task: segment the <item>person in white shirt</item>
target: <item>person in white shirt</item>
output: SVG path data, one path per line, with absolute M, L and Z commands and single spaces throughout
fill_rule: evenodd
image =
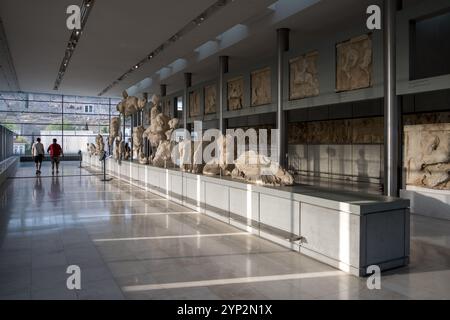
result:
M 36 173 L 38 176 L 41 172 L 41 167 L 45 152 L 44 150 L 45 150 L 40 138 L 37 138 L 37 140 L 32 146 L 32 155 L 34 158 L 35 163 L 36 167 Z

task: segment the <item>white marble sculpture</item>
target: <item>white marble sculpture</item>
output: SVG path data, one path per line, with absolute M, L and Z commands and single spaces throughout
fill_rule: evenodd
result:
M 159 146 L 160 142 L 166 139 L 165 133 L 170 129 L 168 122 L 169 122 L 169 118 L 161 112 L 159 110 L 159 97 L 155 95 L 152 98 L 152 106 L 150 112 L 150 126 L 144 131 L 143 136 L 147 138 L 153 150 L 155 150 Z
M 217 175 L 230 176 L 232 171 L 234 168 L 234 164 L 227 164 L 227 159 L 233 159 L 233 157 L 230 157 L 227 151 L 226 144 L 227 140 L 225 135 L 223 135 L 218 138 L 217 142 L 216 147 L 220 155 L 214 156 L 212 160 L 208 161 L 203 168 L 203 175 L 213 176 Z
M 203 160 L 203 151 L 206 146 L 209 142 L 205 141 L 200 142 L 196 141 L 187 140 L 183 140 L 177 144 L 179 157 L 180 160 L 179 165 L 182 171 L 193 173 L 202 173 L 204 165 Z
M 145 130 L 146 129 L 142 126 L 138 126 L 134 128 L 133 129 L 133 153 L 141 164 L 147 164 L 148 160 L 144 153 L 144 143 L 143 134 Z
M 89 155 L 92 156 L 96 154 L 96 148 L 94 144 L 92 143 L 88 143 L 87 146 L 87 150 Z
M 404 130 L 405 134 L 405 142 L 404 147 L 406 175 L 406 184 L 416 186 L 434 189 L 450 190 L 450 123 L 437 123 L 435 124 L 417 125 L 405 126 Z
M 172 134 L 178 127 L 179 121 L 176 117 L 168 121 L 169 129 L 165 133 L 165 139 L 160 142 L 158 146 L 154 156 L 151 162 L 154 166 L 161 167 L 171 167 L 174 165 L 171 158 L 172 156 L 171 152 L 173 147 L 176 143 L 172 140 L 171 142 Z
M 120 117 L 112 117 L 110 123 L 110 128 L 109 139 L 108 141 L 110 146 L 113 145 L 114 141 L 118 136 L 119 138 L 120 130 L 120 126 L 121 124 Z
M 294 179 L 292 175 L 282 168 L 278 163 L 274 162 L 267 156 L 261 155 L 254 151 L 250 150 L 243 153 L 235 160 L 235 168 L 232 172 L 231 177 L 237 179 L 241 179 L 253 183 L 264 185 L 278 186 L 287 185 L 293 185 Z
M 147 98 L 146 97 L 142 98 L 138 98 L 134 96 L 128 96 L 128 94 L 125 90 L 123 93 L 123 100 L 117 104 L 117 111 L 118 111 L 126 117 L 130 116 L 143 109 L 145 106 L 147 102 Z
M 119 135 L 114 141 L 114 159 L 119 162 L 123 159 L 124 155 L 124 145 L 125 145 L 121 134 L 119 134 Z
M 177 118 L 173 118 L 168 122 L 169 128 L 170 129 L 166 131 L 165 135 L 167 140 L 170 140 L 172 136 L 172 133 L 178 128 L 179 124 L 179 119 Z
M 104 137 L 100 134 L 99 133 L 96 137 L 95 142 L 95 146 L 96 152 L 95 150 L 95 155 L 100 156 L 102 155 L 105 149 L 105 144 L 103 138 Z
M 157 167 L 163 167 L 161 168 L 172 167 L 173 165 L 171 158 L 172 156 L 171 152 L 174 143 L 168 140 L 164 140 L 166 141 L 161 141 L 154 156 L 152 161 L 151 164 Z

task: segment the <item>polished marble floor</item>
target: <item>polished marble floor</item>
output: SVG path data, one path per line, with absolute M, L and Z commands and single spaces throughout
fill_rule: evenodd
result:
M 44 163 L 42 178 L 35 178 L 32 163 L 22 163 L 14 179 L 9 179 L 1 189 L 0 204 L 0 299 L 450 299 L 450 221 L 432 219 L 416 215 L 412 217 L 411 266 L 383 273 L 380 290 L 368 290 L 365 279 L 347 275 L 326 265 L 169 201 L 147 191 L 137 188 L 117 179 L 104 183 L 74 162 L 63 162 L 60 175 L 51 177 L 48 163 Z M 67 290 L 68 265 L 78 265 L 81 270 L 81 290 Z

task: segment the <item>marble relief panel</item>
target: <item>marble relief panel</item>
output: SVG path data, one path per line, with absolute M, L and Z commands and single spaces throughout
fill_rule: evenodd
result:
M 199 116 L 200 114 L 200 93 L 198 90 L 189 93 L 189 116 L 192 117 Z
M 300 56 L 289 61 L 290 73 L 290 86 L 289 97 L 291 100 L 298 99 L 315 96 L 319 96 L 319 83 L 317 67 L 318 57 L 319 55 L 317 51 Z
M 211 86 L 206 86 L 204 89 L 204 96 L 205 114 L 209 114 L 216 113 L 216 104 L 217 98 L 216 85 L 209 85 Z
M 372 41 L 370 35 L 362 35 L 336 45 L 336 61 L 336 91 L 346 91 L 370 87 L 372 83 Z
M 233 110 L 237 110 L 242 109 L 244 101 L 244 79 L 243 77 L 239 77 L 228 81 L 227 86 L 227 94 L 228 106 L 228 110 L 232 111 Z
M 288 143 L 289 145 L 302 144 L 306 144 L 307 142 L 307 123 L 305 122 L 296 122 L 294 123 L 288 123 Z
M 431 113 L 422 113 L 406 115 L 403 116 L 404 124 L 405 125 L 429 124 L 440 123 L 450 123 L 450 112 L 435 112 Z
M 450 123 L 435 123 L 437 124 L 414 125 L 404 127 L 404 164 L 406 171 L 406 184 L 416 186 L 434 189 L 450 190 Z
M 288 143 L 291 144 L 379 144 L 383 143 L 383 127 L 384 125 L 382 117 L 372 117 L 370 118 L 347 119 L 339 120 L 316 121 L 291 123 L 288 124 Z
M 315 122 L 308 122 L 307 125 L 307 140 L 309 144 L 318 144 L 327 143 L 330 141 L 331 137 L 331 129 L 329 125 L 330 121 L 319 121 Z
M 352 135 L 351 142 L 355 144 L 377 144 L 384 143 L 384 123 L 382 117 L 371 117 L 369 118 L 352 119 Z
M 251 73 L 251 105 L 254 106 L 262 105 L 266 104 L 270 104 L 272 99 L 271 94 L 271 72 L 270 68 L 263 68 L 265 69 L 258 70 Z

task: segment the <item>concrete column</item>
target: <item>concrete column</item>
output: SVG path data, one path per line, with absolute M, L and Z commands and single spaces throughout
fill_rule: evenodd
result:
M 281 166 L 285 167 L 287 163 L 287 146 L 286 123 L 286 114 L 283 108 L 284 72 L 284 54 L 289 48 L 289 29 L 285 28 L 277 29 L 277 115 L 276 119 L 277 129 L 280 131 L 277 138 L 278 150 L 277 158 Z
M 187 129 L 187 111 L 189 95 L 189 89 L 192 85 L 192 73 L 184 73 L 184 77 L 185 83 L 184 92 L 183 111 L 183 128 L 186 129 Z
M 134 155 L 133 149 L 134 143 L 133 135 L 133 131 L 135 123 L 135 118 L 136 114 L 132 114 L 131 117 L 131 123 L 130 134 L 131 142 L 130 147 L 131 149 L 130 160 L 133 161 Z
M 229 57 L 227 56 L 220 56 L 219 59 L 219 85 L 218 83 L 219 89 L 218 99 L 219 105 L 219 130 L 223 133 L 221 134 L 225 134 L 226 128 L 224 121 L 223 115 L 224 109 L 224 102 L 225 96 L 224 98 L 225 93 L 224 88 L 224 74 L 228 73 L 228 65 Z
M 122 126 L 123 124 L 122 129 L 123 140 L 124 144 L 126 142 L 125 139 L 125 125 L 126 119 L 124 114 L 122 114 L 122 122 L 123 120 Z
M 396 87 L 396 23 L 397 1 L 393 0 L 385 0 L 383 13 L 384 59 L 384 167 L 384 193 L 388 196 L 398 196 L 399 188 L 399 148 L 400 142 L 399 127 L 399 122 L 400 116 L 397 102 Z
M 165 84 L 160 84 L 160 93 L 161 99 L 165 97 L 167 94 L 167 85 Z M 171 116 L 171 112 L 173 111 L 169 110 L 168 109 L 169 114 L 167 114 L 167 116 Z M 164 108 L 163 107 L 161 111 L 164 112 Z
M 167 94 L 167 85 L 165 84 L 160 84 L 160 93 L 161 97 L 165 97 Z

